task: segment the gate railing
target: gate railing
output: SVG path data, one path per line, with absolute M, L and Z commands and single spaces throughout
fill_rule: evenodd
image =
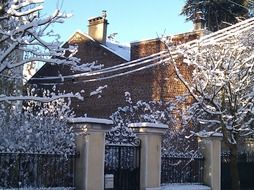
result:
M 134 190 L 139 189 L 140 173 L 140 146 L 126 145 L 106 145 L 105 148 L 105 175 L 108 174 L 112 174 L 113 176 L 113 189 L 120 190 L 124 189 L 125 190 Z
M 18 153 L 0 153 L 0 188 L 9 188 L 32 187 L 74 187 L 75 161 L 75 155 L 66 155 L 44 154 Z
M 204 167 L 204 158 L 202 157 L 193 158 L 177 157 L 165 157 L 165 156 L 161 158 L 161 183 L 203 183 L 203 179 L 204 173 L 203 175 Z
M 254 153 L 252 152 L 244 152 L 238 154 L 238 160 L 237 162 L 240 180 L 240 182 L 241 188 L 252 189 L 254 189 L 254 180 L 253 182 L 254 176 Z M 227 153 L 222 153 L 221 158 L 221 168 L 222 166 L 221 175 L 221 188 L 226 190 L 227 189 L 231 189 L 231 184 L 230 165 L 231 161 L 230 160 L 230 154 L 226 152 Z
M 254 162 L 254 152 L 241 152 L 243 153 L 238 153 L 238 162 Z M 222 152 L 221 158 L 223 163 L 227 163 L 230 162 L 230 153 L 226 152 L 224 152 L 223 154 Z
M 111 170 L 113 170 L 117 168 L 126 169 L 131 169 L 139 167 L 140 163 L 140 146 L 135 146 L 129 145 L 131 146 L 125 145 L 106 145 L 105 148 L 105 165 L 106 169 Z

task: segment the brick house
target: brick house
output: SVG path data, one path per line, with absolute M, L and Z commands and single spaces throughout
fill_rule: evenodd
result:
M 97 80 L 92 76 L 68 78 L 64 82 L 44 80 L 39 79 L 48 76 L 57 76 L 60 74 L 64 76 L 81 73 L 72 71 L 67 66 L 46 64 L 36 73 L 30 81 L 30 84 L 35 84 L 39 87 L 48 89 L 52 87 L 52 83 L 57 83 L 57 88 L 62 91 L 69 92 L 79 92 L 84 90 L 84 101 L 73 99 L 72 106 L 77 116 L 82 116 L 85 114 L 90 117 L 99 117 L 108 118 L 119 107 L 124 106 L 125 102 L 124 95 L 126 91 L 130 92 L 134 101 L 143 100 L 161 100 L 168 101 L 176 96 L 186 92 L 185 88 L 180 81 L 175 80 L 176 76 L 172 65 L 163 64 L 145 69 L 140 69 L 139 65 L 96 76 Z M 65 43 L 78 45 L 78 51 L 77 55 L 81 60 L 81 62 L 88 63 L 95 61 L 99 64 L 103 64 L 104 68 L 108 68 L 132 61 L 143 58 L 162 51 L 166 48 L 159 38 L 139 41 L 131 43 L 129 47 L 119 45 L 108 42 L 107 37 L 107 26 L 108 22 L 105 13 L 101 16 L 89 19 L 88 34 L 81 32 L 77 32 Z M 172 36 L 173 43 L 180 44 L 196 39 L 203 35 L 203 30 L 197 28 L 192 32 Z M 100 96 L 90 96 L 90 92 L 101 86 L 108 85 Z M 186 66 L 182 65 L 180 69 L 187 75 L 190 71 Z M 116 77 L 111 77 L 118 74 L 125 72 L 128 74 Z M 136 69 L 136 72 L 127 72 Z M 104 80 L 97 79 L 104 77 Z

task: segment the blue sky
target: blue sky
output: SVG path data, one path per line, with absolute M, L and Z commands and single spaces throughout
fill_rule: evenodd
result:
M 116 39 L 121 42 L 130 42 L 144 39 L 155 38 L 164 34 L 170 35 L 187 32 L 192 30 L 192 22 L 185 22 L 185 17 L 179 15 L 180 11 L 184 4 L 185 0 L 45 0 L 44 7 L 44 13 L 50 14 L 54 11 L 56 7 L 61 7 L 62 12 L 71 13 L 74 15 L 63 24 L 54 25 L 54 31 L 62 36 L 61 40 L 64 41 L 74 33 L 75 31 L 80 30 L 87 33 L 87 19 L 91 17 L 100 16 L 102 10 L 106 10 L 109 24 L 108 27 L 108 34 L 117 33 Z

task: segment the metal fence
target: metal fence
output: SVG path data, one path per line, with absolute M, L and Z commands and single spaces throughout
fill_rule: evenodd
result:
M 16 153 L 0 153 L 0 188 L 9 188 L 32 187 L 74 187 L 75 161 L 75 155 L 67 155 L 69 156 L 50 154 L 38 154 Z
M 203 183 L 204 159 L 203 157 L 192 158 L 178 157 L 162 157 L 161 162 L 161 183 Z
M 241 189 L 254 189 L 254 153 L 252 152 L 246 152 L 244 153 L 239 153 L 238 156 L 238 168 L 240 180 Z M 221 188 L 227 190 L 231 189 L 231 184 L 230 165 L 231 161 L 230 160 L 230 154 L 228 153 L 223 153 L 221 157 Z

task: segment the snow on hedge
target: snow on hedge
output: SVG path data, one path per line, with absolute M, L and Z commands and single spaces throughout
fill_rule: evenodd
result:
M 75 154 L 75 135 L 73 129 L 67 123 L 67 118 L 74 116 L 69 107 L 70 102 L 69 102 L 64 99 L 58 99 L 51 102 L 43 103 L 35 101 L 29 101 L 24 105 L 22 110 L 15 107 L 15 105 L 7 109 L 4 107 L 0 108 L 0 152 L 31 153 L 64 154 Z

